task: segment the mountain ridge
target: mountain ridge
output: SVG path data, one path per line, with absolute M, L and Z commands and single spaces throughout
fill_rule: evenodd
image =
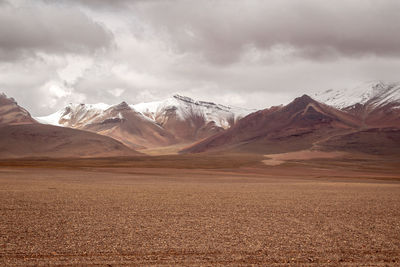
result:
M 272 153 L 279 153 L 312 148 L 315 142 L 325 136 L 340 133 L 346 133 L 352 129 L 356 129 L 360 127 L 358 120 L 352 115 L 316 101 L 307 95 L 296 98 L 288 105 L 268 108 L 251 114 L 241 120 L 231 128 L 220 134 L 211 137 L 196 143 L 181 151 L 185 153 L 193 153 L 222 150 L 247 152 L 267 154 Z
M 379 135 L 387 139 L 383 146 L 389 146 L 391 138 L 397 138 L 396 129 L 400 129 L 400 83 L 369 82 L 359 86 L 354 90 L 329 90 L 317 94 L 316 99 L 306 94 L 298 97 L 286 105 L 275 106 L 257 111 L 226 106 L 206 101 L 198 101 L 186 96 L 176 95 L 163 100 L 131 105 L 124 101 L 116 105 L 100 104 L 71 104 L 51 115 L 37 118 L 38 121 L 96 133 L 114 138 L 132 149 L 149 149 L 190 144 L 180 152 L 189 153 L 224 150 L 260 153 L 276 153 L 306 149 L 345 149 L 346 143 L 352 141 L 348 145 L 353 148 L 368 145 L 368 138 L 376 144 Z M 26 110 L 21 109 L 22 114 L 29 114 Z
M 149 148 L 157 146 L 164 146 L 171 145 L 182 142 L 190 142 L 205 138 L 230 127 L 232 125 L 243 116 L 248 114 L 251 110 L 235 108 L 204 101 L 196 101 L 191 98 L 179 95 L 175 95 L 172 97 L 164 100 L 130 105 L 124 101 L 116 105 L 96 104 L 71 104 L 64 108 L 50 115 L 37 118 L 39 122 L 92 131 L 113 137 L 133 148 Z M 135 124 L 139 123 L 153 129 L 153 133 L 147 131 L 146 134 L 140 132 L 139 128 Z M 114 128 L 104 129 L 105 122 L 114 123 Z M 127 121 L 123 114 L 132 113 L 128 117 L 131 122 Z M 122 123 L 127 127 L 123 129 Z M 98 127 L 101 123 L 104 127 Z
M 335 90 L 331 89 L 315 93 L 313 97 L 317 100 L 340 109 L 346 109 L 357 104 L 366 105 L 370 105 L 376 108 L 389 104 L 397 103 L 400 107 L 400 82 L 371 81 L 359 85 L 355 87 Z
M 14 98 L 11 98 L 7 97 L 5 93 L 0 93 L 0 125 L 20 124 L 24 124 L 37 123 L 37 122 L 31 115 L 27 110 L 18 105 Z
M 386 83 L 379 81 L 374 81 L 355 87 L 354 89 L 330 90 L 316 94 L 317 99 L 327 104 L 357 116 L 363 123 L 365 127 L 400 127 L 400 82 Z
M 42 124 L 32 118 L 27 110 L 20 106 L 13 98 L 9 98 L 4 94 L 0 94 L 0 158 L 42 157 L 90 157 L 113 156 L 129 156 L 141 154 L 136 151 L 129 148 L 118 141 L 112 138 L 84 131 L 51 125 Z

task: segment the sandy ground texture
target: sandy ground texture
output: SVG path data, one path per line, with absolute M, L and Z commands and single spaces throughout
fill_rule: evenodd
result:
M 290 160 L 299 160 L 322 159 L 329 159 L 342 157 L 346 155 L 346 153 L 344 152 L 340 152 L 336 151 L 330 152 L 307 150 L 304 150 L 300 151 L 275 154 L 271 154 L 263 155 L 268 159 L 261 161 L 265 164 L 270 166 L 274 166 L 282 164 Z
M 222 169 L 216 170 L 158 168 L 110 168 L 96 169 L 9 167 L 1 166 L 0 171 L 0 266 L 37 266 L 60 265 L 84 266 L 179 265 L 189 266 L 248 265 L 277 265 L 336 266 L 340 264 L 356 266 L 395 266 L 400 264 L 400 186 L 399 177 L 392 173 L 379 177 L 373 174 L 364 175 L 342 170 L 330 175 L 321 168 L 311 167 L 315 171 L 309 173 L 293 168 L 285 174 L 285 169 L 291 169 L 284 164 L 277 167 L 266 167 L 262 170 L 243 168 L 239 171 Z

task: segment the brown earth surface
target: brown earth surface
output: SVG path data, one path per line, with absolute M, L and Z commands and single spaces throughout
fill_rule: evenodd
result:
M 24 124 L 22 125 L 12 125 L 0 126 L 0 158 L 20 158 L 36 156 L 47 157 L 68 157 L 121 156 L 137 155 L 141 153 L 127 147 L 120 142 L 112 138 L 89 132 L 74 129 L 42 124 Z
M 264 164 L 272 166 L 279 165 L 291 160 L 299 160 L 322 159 L 329 159 L 342 157 L 346 155 L 344 152 L 335 151 L 331 152 L 320 151 L 314 150 L 303 150 L 299 151 L 285 153 L 275 154 L 270 154 L 264 155 L 267 159 L 262 161 Z
M 279 166 L 267 166 L 261 162 L 266 158 L 258 155 L 211 155 L 141 156 L 125 158 L 81 159 L 32 159 L 0 161 L 0 266 L 37 266 L 60 265 L 84 266 L 157 265 L 210 266 L 221 265 L 277 265 L 335 266 L 340 265 L 363 266 L 398 266 L 400 262 L 400 169 L 397 158 L 385 158 L 357 155 L 347 155 L 341 158 L 300 160 L 292 158 Z

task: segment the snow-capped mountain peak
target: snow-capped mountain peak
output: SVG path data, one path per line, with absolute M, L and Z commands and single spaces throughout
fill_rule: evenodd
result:
M 197 101 L 189 97 L 179 95 L 175 95 L 164 100 L 130 105 L 125 102 L 115 105 L 109 105 L 104 103 L 92 104 L 70 104 L 64 108 L 50 115 L 36 118 L 40 122 L 54 125 L 72 127 L 77 127 L 89 124 L 95 119 L 112 109 L 116 111 L 131 109 L 139 113 L 148 119 L 160 124 L 166 121 L 169 117 L 174 116 L 175 119 L 182 120 L 186 120 L 192 116 L 204 118 L 205 122 L 214 122 L 217 127 L 228 128 L 237 120 L 255 111 L 255 110 L 231 107 L 204 101 Z
M 116 105 L 98 104 L 71 104 L 51 115 L 37 118 L 40 122 L 50 124 L 86 130 L 110 136 L 119 140 L 129 146 L 136 148 L 141 148 L 162 145 L 170 145 L 178 142 L 185 142 L 199 140 L 220 132 L 234 124 L 237 120 L 254 111 L 251 110 L 229 107 L 205 101 L 197 101 L 185 96 L 175 95 L 164 100 L 130 105 L 126 102 L 122 102 Z
M 356 104 L 369 105 L 373 107 L 380 107 L 389 104 L 393 104 L 400 105 L 400 83 L 386 83 L 379 81 L 372 81 L 356 86 L 358 87 L 335 90 L 332 89 L 317 93 L 313 96 L 316 100 L 335 107 L 341 109 L 349 108 Z
M 175 95 L 164 100 L 130 105 L 133 109 L 158 122 L 165 121 L 165 117 L 174 113 L 179 120 L 184 120 L 193 115 L 203 117 L 206 122 L 214 122 L 218 126 L 226 129 L 230 127 L 234 122 L 250 113 L 254 112 L 254 110 L 231 107 L 204 101 L 197 101 L 189 97 L 179 95 Z
M 36 118 L 39 122 L 52 125 L 74 127 L 79 125 L 88 123 L 106 110 L 112 106 L 104 103 L 90 104 L 76 104 L 70 103 L 64 108 L 54 113 L 47 116 L 38 117 Z

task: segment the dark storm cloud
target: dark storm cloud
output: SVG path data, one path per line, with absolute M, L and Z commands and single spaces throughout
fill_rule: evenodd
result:
M 295 1 L 287 0 L 273 0 L 269 1 L 259 0 L 238 1 L 234 0 L 208 0 L 198 1 L 176 0 L 67 0 L 44 1 L 48 3 L 62 3 L 66 6 L 77 4 L 85 6 L 92 9 L 113 10 L 118 13 L 114 8 L 127 12 L 131 17 L 139 17 L 141 22 L 151 26 L 155 33 L 168 34 L 168 39 L 177 51 L 184 53 L 188 52 L 202 56 L 212 63 L 221 64 L 230 64 L 239 60 L 250 46 L 260 50 L 273 51 L 277 48 L 287 50 L 294 56 L 315 60 L 334 59 L 340 57 L 358 57 L 373 55 L 388 57 L 393 56 L 400 56 L 400 10 L 400 2 L 396 0 L 350 0 L 339 2 L 312 0 Z
M 14 97 L 35 114 L 45 115 L 70 102 L 105 102 L 111 104 L 125 100 L 131 103 L 158 100 L 176 93 L 229 105 L 262 108 L 287 102 L 299 95 L 322 89 L 341 88 L 372 80 L 398 80 L 400 61 L 400 0 L 348 0 L 344 1 L 298 0 L 72 0 L 0 0 L 0 90 Z
M 106 9 L 111 10 L 116 9 L 127 8 L 131 6 L 137 2 L 154 1 L 167 1 L 165 0 L 41 0 L 49 4 L 66 4 L 64 5 L 79 4 L 90 8 L 97 9 Z
M 69 6 L 76 4 L 80 4 L 94 9 L 101 8 L 107 8 L 109 9 L 114 7 L 117 8 L 126 7 L 126 5 L 131 1 L 127 0 L 42 0 L 44 3 L 49 4 L 60 4 L 64 5 Z
M 5 60 L 12 60 L 32 56 L 38 52 L 50 54 L 81 53 L 88 53 L 90 54 L 96 50 L 109 46 L 112 40 L 112 34 L 99 24 L 95 22 L 83 13 L 76 9 L 62 9 L 46 5 L 16 7 L 11 5 L 1 5 L 0 10 L 0 59 Z
M 400 56 L 400 1 L 384 1 L 352 0 L 339 2 L 314 0 L 296 1 L 283 0 L 275 1 L 254 1 L 172 1 L 152 3 L 142 2 L 137 5 L 141 19 L 146 20 L 161 31 L 166 31 L 179 50 L 185 52 L 201 53 L 210 61 L 216 63 L 232 63 L 239 59 L 248 46 L 253 46 L 262 50 L 271 50 L 277 46 L 292 51 L 293 55 L 314 60 L 327 59 L 341 57 L 358 57 L 367 55 L 388 56 Z

